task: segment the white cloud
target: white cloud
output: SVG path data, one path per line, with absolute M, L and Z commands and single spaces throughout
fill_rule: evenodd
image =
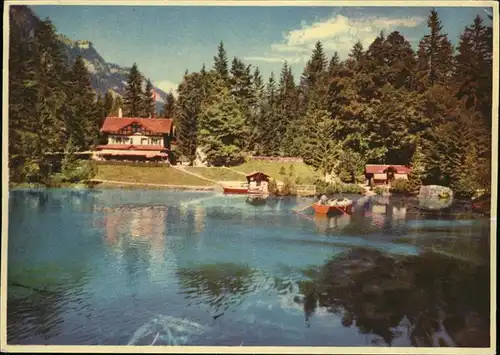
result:
M 178 94 L 177 90 L 178 86 L 178 84 L 168 80 L 163 80 L 161 81 L 155 82 L 154 85 L 155 86 L 167 93 L 168 93 L 171 91 L 176 98 Z
M 309 57 L 311 52 L 317 41 L 321 41 L 325 50 L 330 52 L 337 51 L 341 58 L 345 58 L 358 40 L 367 48 L 380 33 L 383 29 L 386 33 L 403 28 L 413 28 L 427 21 L 425 17 L 369 17 L 351 18 L 338 14 L 328 19 L 313 23 L 309 25 L 303 23 L 301 28 L 292 30 L 283 35 L 283 41 L 280 43 L 275 43 L 271 45 L 271 55 L 264 57 L 247 57 L 249 59 L 271 62 L 281 62 L 285 59 L 291 63 L 306 61 Z M 286 53 L 286 58 L 281 55 Z

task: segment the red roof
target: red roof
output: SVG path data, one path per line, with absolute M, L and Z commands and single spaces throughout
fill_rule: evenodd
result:
M 247 178 L 259 176 L 262 178 L 269 178 L 269 175 L 266 174 L 262 172 L 258 171 L 253 171 L 255 172 L 252 172 L 246 175 Z
M 101 129 L 101 132 L 116 132 L 127 126 L 131 125 L 132 123 L 136 123 L 142 126 L 146 129 L 152 132 L 157 133 L 162 133 L 167 134 L 171 132 L 173 123 L 173 119 L 160 119 L 146 118 L 124 117 L 107 117 L 105 120 Z
M 411 172 L 411 168 L 408 167 L 403 165 L 366 165 L 365 170 L 366 173 L 371 174 L 380 174 L 385 173 L 388 168 L 391 167 L 395 169 L 397 173 L 405 173 L 407 174 Z
M 97 146 L 97 149 L 103 149 L 124 150 L 141 150 L 143 151 L 148 150 L 159 151 L 163 150 L 167 150 L 167 148 L 166 148 L 161 145 L 135 145 L 113 144 L 108 144 L 106 145 L 101 145 Z

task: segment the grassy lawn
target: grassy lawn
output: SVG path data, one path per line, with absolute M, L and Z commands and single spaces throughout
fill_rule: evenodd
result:
M 244 181 L 246 180 L 245 176 L 224 168 L 210 167 L 211 168 L 201 167 L 186 167 L 185 169 L 191 172 L 198 174 L 207 178 L 219 181 Z
M 170 167 L 139 166 L 117 165 L 113 165 L 99 164 L 96 179 L 129 182 L 159 184 L 180 185 L 203 186 L 208 186 L 212 185 L 210 182 L 182 172 L 174 168 Z
M 301 178 L 300 184 L 312 184 L 319 175 L 313 168 L 303 163 L 285 163 L 265 161 L 248 161 L 241 165 L 233 167 L 233 169 L 241 172 L 248 173 L 255 171 L 261 171 L 269 175 L 273 178 L 279 180 L 283 180 L 283 177 L 279 174 L 282 167 L 284 168 L 287 177 L 290 171 L 290 166 L 293 166 L 293 177 L 294 182 L 297 177 Z

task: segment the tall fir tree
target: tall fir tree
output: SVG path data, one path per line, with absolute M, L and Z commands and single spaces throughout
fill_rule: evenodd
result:
M 218 46 L 217 49 L 217 56 L 214 57 L 214 65 L 213 67 L 214 69 L 227 84 L 229 79 L 229 74 L 228 61 L 226 51 L 224 47 L 224 43 L 221 41 Z
M 224 80 L 216 73 L 210 73 L 209 76 L 207 91 L 207 95 L 203 101 L 198 119 L 198 130 L 197 141 L 199 146 L 203 151 L 209 164 L 216 166 L 226 166 L 241 162 L 243 157 L 242 155 L 246 137 L 245 130 L 245 117 L 236 99 L 231 93 Z
M 124 100 L 124 115 L 130 117 L 141 117 L 144 110 L 143 100 L 144 94 L 142 88 L 142 76 L 138 69 L 137 65 L 138 64 L 134 63 L 130 70 L 128 77 L 127 86 L 125 91 Z
M 256 149 L 258 154 L 267 155 L 271 156 L 276 154 L 273 143 L 274 137 L 272 132 L 276 121 L 278 119 L 277 112 L 277 84 L 275 78 L 274 72 L 271 72 L 266 87 L 266 97 L 263 108 L 263 112 L 260 127 L 260 135 Z
M 113 109 L 115 105 L 115 99 L 111 90 L 108 90 L 105 95 L 103 100 L 103 104 L 104 108 L 105 116 L 109 116 L 113 114 Z
M 418 57 L 419 67 L 420 71 L 419 76 L 424 85 L 429 85 L 440 84 L 445 85 L 450 82 L 451 77 L 454 70 L 454 61 L 453 54 L 454 50 L 450 40 L 448 39 L 447 34 L 442 32 L 443 26 L 436 11 L 432 9 L 427 21 L 427 25 L 430 31 L 430 34 L 425 35 L 419 44 Z
M 85 150 L 89 148 L 98 137 L 100 119 L 92 109 L 94 105 L 96 97 L 91 85 L 89 76 L 82 57 L 78 56 L 76 59 L 70 74 L 69 105 L 70 114 L 67 120 L 67 126 L 74 144 L 76 148 Z
M 256 67 L 253 73 L 252 82 L 252 97 L 248 122 L 248 132 L 249 134 L 246 148 L 250 151 L 255 151 L 257 142 L 263 131 L 263 118 L 265 99 L 265 87 L 262 76 L 258 67 Z
M 457 97 L 461 99 L 465 98 L 467 107 L 480 112 L 486 125 L 491 128 L 492 84 L 492 73 L 493 43 L 490 28 L 484 25 L 482 18 L 477 16 L 470 27 L 466 27 L 460 37 L 456 59 L 457 66 L 455 76 L 455 81 L 457 88 Z
M 198 147 L 197 134 L 198 136 L 198 117 L 200 113 L 202 104 L 204 97 L 204 90 L 203 75 L 199 73 L 191 73 L 184 76 L 183 80 L 180 84 L 178 90 L 178 98 L 175 105 L 174 112 L 174 122 L 176 126 L 176 132 L 178 143 L 178 147 L 179 153 L 183 155 L 191 165 L 196 160 L 196 151 Z
M 385 56 L 388 69 L 387 72 L 387 81 L 397 88 L 417 89 L 415 81 L 416 61 L 416 56 L 409 42 L 397 30 L 389 34 L 386 40 L 386 54 Z
M 365 54 L 364 49 L 364 47 L 361 41 L 357 41 L 354 45 L 349 54 L 348 57 L 354 61 L 356 63 L 361 63 L 362 60 Z
M 145 91 L 144 93 L 143 110 L 143 114 L 142 112 L 143 117 L 152 118 L 156 117 L 155 116 L 155 104 L 156 104 L 153 92 L 154 88 L 149 78 L 146 83 Z
M 162 116 L 166 118 L 170 118 L 174 117 L 174 110 L 176 103 L 175 97 L 172 92 L 173 91 L 169 91 L 166 98 L 162 113 Z

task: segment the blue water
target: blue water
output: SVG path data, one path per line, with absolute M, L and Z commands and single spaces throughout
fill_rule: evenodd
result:
M 292 208 L 308 203 L 307 199 L 270 200 L 265 206 L 249 206 L 243 196 L 227 196 L 205 193 L 122 190 L 85 191 L 53 189 L 44 191 L 28 190 L 11 190 L 9 201 L 8 302 L 8 343 L 13 344 L 117 345 L 133 344 L 315 346 L 387 346 L 382 330 L 362 331 L 356 325 L 346 326 L 343 321 L 351 304 L 340 304 L 336 312 L 317 301 L 310 316 L 303 285 L 329 262 L 354 250 L 375 250 L 394 257 L 419 257 L 426 251 L 444 258 L 472 265 L 485 264 L 484 255 L 475 247 L 488 238 L 488 220 L 472 217 L 464 221 L 450 217 L 413 219 L 410 208 L 368 201 L 355 207 L 353 216 L 316 217 L 309 211 L 297 214 Z M 412 336 L 398 330 L 390 345 L 415 346 Z M 315 280 L 320 287 L 326 281 Z

